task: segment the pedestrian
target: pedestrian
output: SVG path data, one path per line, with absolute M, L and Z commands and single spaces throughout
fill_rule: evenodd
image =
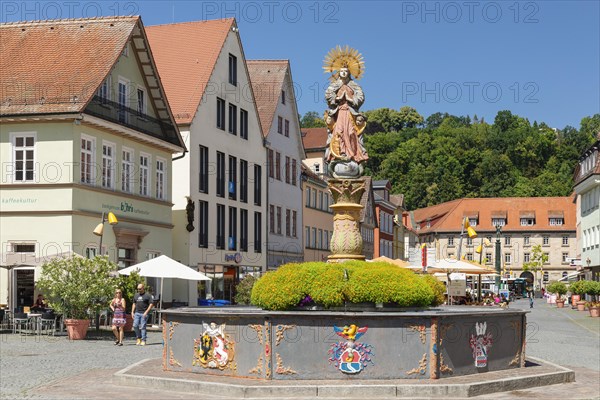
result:
M 532 290 L 530 293 L 529 291 L 529 302 L 530 308 L 533 308 L 534 305 L 533 292 Z
M 37 299 L 31 308 L 31 311 L 36 312 L 44 312 L 46 307 L 46 301 L 42 293 L 38 294 L 38 295 Z
M 122 295 L 122 289 L 116 289 L 114 298 L 110 304 L 110 308 L 113 312 L 112 326 L 112 330 L 115 336 L 115 345 L 122 346 L 124 337 L 124 327 L 126 323 L 126 302 Z
M 136 345 L 145 346 L 147 338 L 146 325 L 149 311 L 153 308 L 152 298 L 149 294 L 145 292 L 145 285 L 141 282 L 137 287 L 138 293 L 135 294 L 132 306 L 132 316 L 134 320 L 133 327 L 137 337 Z

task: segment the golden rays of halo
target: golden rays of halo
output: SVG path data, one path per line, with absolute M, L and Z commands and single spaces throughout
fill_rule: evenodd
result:
M 351 48 L 347 45 L 342 48 L 339 45 L 329 51 L 325 58 L 323 68 L 325 72 L 334 73 L 330 79 L 337 79 L 339 70 L 344 67 L 348 68 L 351 75 L 354 79 L 360 79 L 365 69 L 363 57 L 356 49 Z

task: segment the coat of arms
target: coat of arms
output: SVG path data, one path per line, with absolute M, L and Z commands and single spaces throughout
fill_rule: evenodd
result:
M 194 339 L 194 359 L 191 365 L 199 365 L 205 368 L 212 368 L 222 370 L 226 368 L 232 368 L 232 364 L 235 352 L 235 344 L 229 335 L 225 335 L 225 324 L 217 325 L 214 321 L 209 324 L 203 322 L 203 333 L 199 339 Z
M 334 327 L 334 333 L 347 340 L 344 342 L 339 342 L 332 344 L 328 352 L 330 355 L 329 362 L 334 364 L 334 366 L 344 373 L 353 374 L 359 373 L 362 369 L 366 367 L 368 363 L 374 364 L 371 358 L 373 354 L 371 345 L 355 341 L 367 332 L 368 327 L 360 327 L 352 324 L 343 328 Z
M 475 366 L 478 368 L 486 367 L 488 359 L 488 348 L 492 346 L 493 341 L 492 336 L 490 332 L 486 333 L 487 326 L 485 321 L 481 323 L 476 323 L 475 326 L 476 331 L 476 335 L 471 334 L 470 341 L 470 346 L 472 350 L 475 363 Z

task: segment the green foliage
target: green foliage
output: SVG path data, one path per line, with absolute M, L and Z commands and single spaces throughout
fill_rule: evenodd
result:
M 112 297 L 116 279 L 110 276 L 110 272 L 116 270 L 117 266 L 109 261 L 107 256 L 98 256 L 93 259 L 89 259 L 81 257 L 74 257 L 66 259 L 57 258 L 43 265 L 40 279 L 35 283 L 40 291 L 44 293 L 51 307 L 68 318 L 79 319 L 88 319 L 88 311 L 98 311 L 106 307 Z
M 256 282 L 252 291 L 251 300 L 253 304 L 264 309 L 275 310 L 291 309 L 307 296 L 311 297 L 314 302 L 326 307 L 341 306 L 346 302 L 355 303 L 367 302 L 384 303 L 395 303 L 402 307 L 423 307 L 439 304 L 440 283 L 431 281 L 431 277 L 421 277 L 412 272 L 387 263 L 370 263 L 350 261 L 340 264 L 330 264 L 322 262 L 311 262 L 299 264 L 287 264 L 272 272 L 266 274 Z
M 582 295 L 586 293 L 586 287 L 587 281 L 583 280 L 579 280 L 574 282 L 569 285 L 569 289 L 573 294 Z
M 561 297 L 567 293 L 567 287 L 564 282 L 552 281 L 554 282 L 550 282 L 547 286 L 546 289 L 548 292 L 553 293 L 560 296 Z
M 236 294 L 234 299 L 237 304 L 241 304 L 246 305 L 250 304 L 251 300 L 251 295 L 252 289 L 257 280 L 257 278 L 252 275 L 247 275 L 236 285 Z
M 434 294 L 434 300 L 431 306 L 435 306 L 443 304 L 445 300 L 446 286 L 440 281 L 432 275 L 423 275 L 421 279 L 429 285 L 432 290 Z
M 479 119 L 440 113 L 431 114 L 422 123 L 416 110 L 408 108 L 398 111 L 386 108 L 367 111 L 368 122 L 364 137 L 364 141 L 370 157 L 365 170 L 376 179 L 390 179 L 394 192 L 405 194 L 405 203 L 408 209 L 415 209 L 463 197 L 500 197 L 567 196 L 571 194 L 573 185 L 573 172 L 581 153 L 594 142 L 596 133 L 600 130 L 600 114 L 583 118 L 579 130 L 569 126 L 561 130 L 553 129 L 542 123 L 533 123 L 508 111 L 499 111 L 492 126 Z
M 135 271 L 129 275 L 118 275 L 115 283 L 115 288 L 120 288 L 126 303 L 126 310 L 131 308 L 133 301 L 134 296 L 137 292 L 137 285 L 143 281 L 138 272 Z
M 591 296 L 600 296 L 600 282 L 598 281 L 584 281 L 585 283 L 584 287 L 585 291 L 585 293 Z
M 300 124 L 301 128 L 309 128 L 322 127 L 326 127 L 325 121 L 323 119 L 322 115 L 321 115 L 315 111 L 308 111 L 300 120 Z

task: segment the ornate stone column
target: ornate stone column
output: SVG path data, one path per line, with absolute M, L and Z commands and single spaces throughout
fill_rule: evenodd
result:
M 328 262 L 340 262 L 346 260 L 364 260 L 365 256 L 362 253 L 363 242 L 360 227 L 360 214 L 363 207 L 361 204 L 361 199 L 366 188 L 365 178 L 359 178 L 357 179 L 330 179 L 328 184 L 335 203 L 331 207 L 334 212 L 334 229 L 330 244 L 332 253 L 328 258 Z

